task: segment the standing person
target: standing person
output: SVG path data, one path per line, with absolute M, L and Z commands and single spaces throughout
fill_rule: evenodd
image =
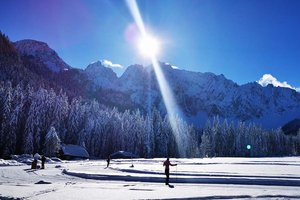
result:
M 177 164 L 171 164 L 169 160 L 169 159 L 168 157 L 166 161 L 164 161 L 163 166 L 165 166 L 165 173 L 166 177 L 165 184 L 168 185 L 169 185 L 169 166 L 177 166 Z
M 107 167 L 105 168 L 108 168 L 110 163 L 110 158 L 111 160 L 110 154 L 107 159 Z
M 41 159 L 42 163 L 41 169 L 44 169 L 45 167 L 46 156 L 45 158 L 44 154 Z

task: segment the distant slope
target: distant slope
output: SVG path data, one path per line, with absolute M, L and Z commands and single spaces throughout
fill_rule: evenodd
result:
M 46 65 L 51 71 L 55 72 L 59 72 L 70 69 L 70 66 L 65 63 L 57 54 L 56 52 L 49 47 L 46 43 L 34 40 L 32 40 L 26 39 L 28 40 L 23 40 L 15 42 L 14 44 L 18 52 L 23 56 L 31 56 L 38 61 L 39 61 Z
M 56 52 L 48 47 L 45 43 L 28 40 L 24 40 L 21 42 L 14 43 L 10 42 L 8 37 L 1 33 L 0 34 L 0 81 L 10 81 L 14 85 L 21 83 L 25 85 L 29 84 L 35 88 L 44 87 L 42 88 L 48 89 L 53 88 L 58 94 L 61 90 L 67 94 L 70 98 L 81 96 L 85 98 L 89 98 L 89 92 L 92 84 L 82 72 L 82 70 L 72 68 L 66 64 L 58 57 Z M 53 68 L 60 69 L 59 71 L 53 71 L 49 64 L 52 61 L 58 65 Z M 43 49 L 46 55 L 43 55 L 42 51 Z M 34 46 L 31 48 L 31 44 Z M 48 62 L 46 62 L 48 58 Z
M 184 114 L 182 117 L 198 126 L 203 126 L 207 119 L 217 115 L 222 119 L 226 119 L 235 121 L 254 122 L 268 128 L 276 128 L 281 126 L 291 120 L 300 116 L 300 94 L 294 90 L 286 88 L 279 88 L 271 86 L 263 87 L 255 82 L 239 86 L 232 81 L 227 79 L 222 75 L 216 75 L 212 73 L 205 73 L 185 71 L 186 70 L 173 69 L 170 64 L 160 63 L 161 67 L 179 105 Z M 157 107 L 161 112 L 166 114 L 164 103 L 161 96 L 155 74 L 151 67 L 146 67 L 139 65 L 131 65 L 127 69 L 120 78 L 114 78 L 111 82 L 118 83 L 113 86 L 108 87 L 114 90 L 120 91 L 129 95 L 132 101 L 138 105 L 142 106 L 144 110 L 150 110 L 147 108 Z M 97 81 L 106 79 L 100 74 Z

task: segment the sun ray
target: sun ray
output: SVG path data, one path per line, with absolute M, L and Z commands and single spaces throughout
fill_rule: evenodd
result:
M 179 113 L 178 114 L 179 109 L 174 98 L 173 94 L 167 81 L 159 64 L 155 54 L 153 53 L 149 53 L 154 70 L 154 71 L 157 78 L 161 94 L 167 111 L 169 121 L 175 138 L 179 153 L 181 157 L 185 157 L 186 155 L 183 149 L 183 145 L 180 145 L 180 142 L 185 138 L 181 138 L 183 137 L 179 132 L 179 127 L 178 127 L 176 118 Z M 142 38 L 146 38 L 150 36 L 148 36 L 141 16 L 136 2 L 135 0 L 126 0 L 127 4 L 130 11 L 137 25 L 142 36 Z

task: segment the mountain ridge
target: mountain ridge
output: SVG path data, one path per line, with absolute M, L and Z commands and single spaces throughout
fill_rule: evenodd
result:
M 222 119 L 226 119 L 235 121 L 254 122 L 268 128 L 276 128 L 299 116 L 300 108 L 300 95 L 294 89 L 277 87 L 270 85 L 263 87 L 256 82 L 239 85 L 231 80 L 227 79 L 223 74 L 217 75 L 210 72 L 192 72 L 185 70 L 177 69 L 173 69 L 171 65 L 160 62 L 163 73 L 168 81 L 173 92 L 177 103 L 182 110 L 184 114 L 183 118 L 197 126 L 203 127 L 206 120 L 214 116 L 218 116 Z M 146 105 L 142 108 L 147 111 L 147 106 L 156 107 L 164 114 L 166 114 L 162 99 L 154 72 L 151 66 L 146 67 L 141 65 L 130 65 L 121 77 L 114 80 L 115 86 L 110 88 L 115 90 L 124 92 L 129 94 L 132 101 L 141 105 Z
M 300 94 L 293 89 L 276 87 L 270 85 L 263 87 L 256 82 L 239 85 L 222 74 L 218 75 L 210 72 L 193 72 L 181 69 L 176 69 L 167 63 L 159 62 L 165 77 L 173 92 L 177 104 L 182 112 L 182 118 L 198 127 L 204 127 L 206 120 L 218 115 L 221 120 L 241 121 L 249 123 L 256 123 L 266 128 L 277 128 L 296 118 L 300 118 Z M 163 114 L 167 114 L 159 88 L 158 82 L 152 66 L 130 65 L 119 78 L 112 69 L 104 65 L 102 61 L 95 62 L 87 66 L 84 70 L 73 68 L 60 62 L 52 62 L 58 63 L 55 70 L 48 66 L 46 60 L 55 60 L 60 59 L 56 52 L 49 47 L 46 43 L 39 43 L 37 53 L 34 53 L 36 47 L 31 47 L 31 43 L 36 46 L 36 42 L 32 40 L 22 40 L 22 42 L 13 43 L 24 62 L 27 58 L 29 64 L 37 65 L 41 68 L 45 67 L 52 72 L 53 79 L 63 88 L 67 88 L 74 91 L 77 96 L 81 94 L 87 98 L 95 98 L 105 105 L 115 106 L 121 109 L 140 109 L 143 113 L 156 108 Z M 39 77 L 45 70 L 33 71 Z M 65 77 L 72 84 L 64 85 Z M 42 51 L 49 52 L 44 55 L 40 56 Z

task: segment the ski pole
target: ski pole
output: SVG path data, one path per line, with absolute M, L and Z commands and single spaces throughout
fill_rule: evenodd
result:
M 176 166 L 176 183 L 177 181 L 177 164 Z

